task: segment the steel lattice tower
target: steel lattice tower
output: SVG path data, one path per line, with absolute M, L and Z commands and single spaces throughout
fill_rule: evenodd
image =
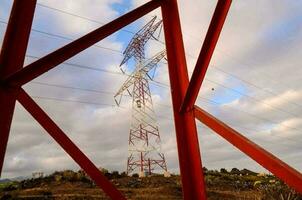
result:
M 154 32 L 159 28 L 162 22 L 160 21 L 155 24 L 156 16 L 150 21 L 144 27 L 135 34 L 124 52 L 124 58 L 120 65 L 121 70 L 124 72 L 122 65 L 133 57 L 135 62 L 135 69 L 119 90 L 115 96 L 115 100 L 119 106 L 123 93 L 127 90 L 132 98 L 132 119 L 130 127 L 128 150 L 129 152 L 127 163 L 127 173 L 129 174 L 138 168 L 140 176 L 144 176 L 146 171 L 150 175 L 155 168 L 159 167 L 164 170 L 166 175 L 168 175 L 166 163 L 164 155 L 161 151 L 161 141 L 159 131 L 153 106 L 149 83 L 149 79 L 152 79 L 148 73 L 156 67 L 158 62 L 165 57 L 167 51 L 163 50 L 150 59 L 145 59 L 145 45 L 150 38 L 153 37 Z M 132 87 L 132 91 L 130 93 L 130 87 Z
M 233 0 L 222 0 L 218 1 L 191 77 L 188 77 L 188 70 L 185 55 L 177 0 L 152 0 L 75 40 L 27 65 L 24 63 L 37 1 L 33 0 L 14 1 L 4 37 L 0 54 L 0 161 L 0 177 L 2 170 L 12 121 L 17 100 L 27 111 L 65 151 L 111 199 L 125 200 L 124 195 L 119 191 L 81 150 L 22 87 L 24 85 L 88 48 L 157 8 L 161 8 L 165 35 L 165 44 L 167 51 L 167 60 L 173 110 L 175 130 L 181 177 L 183 196 L 185 200 L 197 199 L 206 200 L 206 188 L 202 166 L 195 118 L 246 155 L 261 165 L 298 192 L 302 193 L 302 174 L 298 171 L 281 160 L 225 123 L 198 106 L 196 101 L 207 71 L 231 4 Z M 134 37 L 125 55 L 124 63 L 137 53 L 144 55 L 142 51 L 136 50 L 142 48 L 156 26 L 153 21 Z M 156 59 L 152 62 L 141 64 L 131 76 L 140 74 L 145 75 L 156 65 Z M 126 90 L 134 83 L 135 78 L 129 78 L 119 92 Z

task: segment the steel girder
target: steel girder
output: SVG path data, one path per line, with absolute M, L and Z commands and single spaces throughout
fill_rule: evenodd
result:
M 302 177 L 300 173 L 240 134 L 197 106 L 194 108 L 195 101 L 205 75 L 222 27 L 231 4 L 231 0 L 219 0 L 197 62 L 191 81 L 189 82 L 177 4 L 177 0 L 153 0 L 134 10 L 72 42 L 27 66 L 22 69 L 34 13 L 36 0 L 15 0 L 2 47 L 0 58 L 0 104 L 1 108 L 0 117 L 0 171 L 1 173 L 16 98 L 65 150 L 91 177 L 104 191 L 111 199 L 125 199 L 121 193 L 116 189 L 112 185 L 93 164 L 29 96 L 21 87 L 26 83 L 39 76 L 80 52 L 158 7 L 162 9 L 165 36 L 168 60 L 169 75 L 170 79 L 179 160 L 183 189 L 184 199 L 206 199 L 205 185 L 202 168 L 195 119 L 195 117 L 201 121 L 242 151 L 296 190 L 302 194 Z

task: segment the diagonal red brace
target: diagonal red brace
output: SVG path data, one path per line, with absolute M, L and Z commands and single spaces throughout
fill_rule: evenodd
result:
M 200 121 L 206 125 L 225 139 L 254 160 L 265 168 L 267 169 L 297 191 L 302 193 L 302 174 L 279 159 L 272 154 L 267 151 L 251 141 L 247 138 L 242 135 L 238 132 L 205 111 L 199 107 L 195 105 L 195 117 Z
M 99 28 L 76 40 L 53 52 L 32 63 L 24 68 L 13 75 L 5 79 L 10 85 L 21 86 L 53 68 L 63 62 L 98 42 L 113 33 L 153 10 L 161 5 L 162 0 L 153 0 L 149 2 L 130 12 L 107 24 Z
M 232 0 L 218 0 L 218 2 L 213 16 L 207 33 L 201 50 L 194 70 L 182 104 L 180 108 L 180 112 L 184 112 L 193 108 L 201 86 L 205 76 L 207 70 L 212 56 L 224 23 L 228 12 L 231 5 Z
M 36 5 L 36 0 L 28 0 L 26 1 L 14 1 L 11 12 L 5 35 L 3 40 L 0 57 L 0 80 L 2 80 L 7 76 L 13 74 L 22 68 L 24 64 L 24 60 L 28 42 L 33 18 Z M 6 87 L 0 83 L 0 176 L 1 176 L 9 134 L 10 129 L 14 111 L 16 99 L 15 96 L 15 92 Z
M 99 170 L 72 141 L 64 133 L 38 105 L 34 101 L 22 88 L 17 98 L 17 99 L 23 106 L 40 124 L 54 139 L 80 166 L 95 182 L 111 199 L 125 199 L 123 196 L 112 184 Z

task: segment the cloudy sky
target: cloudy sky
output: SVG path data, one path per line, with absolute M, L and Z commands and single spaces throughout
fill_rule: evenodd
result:
M 302 150 L 301 145 L 302 119 L 301 52 L 302 34 L 302 0 L 246 0 L 233 2 L 199 96 L 197 104 L 262 146 L 298 170 L 302 171 Z M 162 16 L 159 9 L 141 19 L 72 58 L 45 74 L 24 86 L 24 88 L 96 165 L 112 170 L 124 171 L 126 167 L 127 151 L 127 144 L 131 115 L 131 99 L 124 97 L 121 107 L 115 107 L 113 96 L 127 77 L 119 72 L 118 66 L 122 59 L 122 52 L 133 35 L 141 26 L 155 15 Z M 26 59 L 26 65 L 92 30 L 120 16 L 145 2 L 140 0 L 38 0 L 37 6 Z M 79 167 L 21 106 L 17 103 L 6 155 L 2 178 L 28 175 L 36 171 L 51 172 L 64 169 L 78 169 Z M 150 84 L 153 94 L 154 107 L 158 117 L 158 122 L 163 144 L 162 148 L 167 160 L 168 167 L 171 172 L 179 173 L 176 144 L 166 63 L 162 62 L 158 67 L 154 80 Z M 189 71 L 192 72 L 210 21 L 216 2 L 209 0 L 188 0 L 179 2 L 181 21 Z M 265 171 L 262 167 L 222 139 L 216 134 L 197 121 L 203 165 L 212 169 L 228 168 L 247 168 L 258 171 Z M 0 0 L 0 42 L 2 42 L 13 0 Z M 156 41 L 150 41 L 147 46 L 147 58 L 165 48 L 164 44 Z M 164 41 L 165 36 L 161 35 L 160 41 Z

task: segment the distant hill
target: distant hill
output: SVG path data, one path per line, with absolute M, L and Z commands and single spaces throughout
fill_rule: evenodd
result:
M 7 179 L 0 179 L 0 183 L 8 183 L 12 181 L 13 180 Z
M 31 176 L 17 176 L 19 177 L 10 178 L 0 179 L 0 183 L 8 183 L 14 181 L 20 182 L 21 181 L 26 180 L 31 178 Z
M 17 182 L 21 181 L 26 180 L 31 178 L 31 176 L 17 176 L 19 177 L 10 178 L 11 181 L 19 181 Z

